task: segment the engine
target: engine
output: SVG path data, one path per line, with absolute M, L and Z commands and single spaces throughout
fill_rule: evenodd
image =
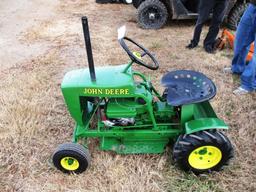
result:
M 147 113 L 146 103 L 145 101 L 141 99 L 129 98 L 113 98 L 108 100 L 104 110 L 102 112 L 102 122 L 107 126 L 131 126 L 133 125 L 142 123 L 146 121 L 149 121 L 148 117 L 146 118 L 142 116 L 148 116 Z

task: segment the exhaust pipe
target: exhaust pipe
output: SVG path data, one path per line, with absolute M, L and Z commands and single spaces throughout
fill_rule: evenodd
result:
M 96 82 L 96 77 L 94 65 L 93 56 L 92 52 L 90 36 L 89 29 L 88 20 L 86 16 L 85 16 L 83 17 L 82 18 L 83 34 L 84 34 L 85 46 L 87 54 L 88 61 L 90 74 L 91 80 L 91 81 Z

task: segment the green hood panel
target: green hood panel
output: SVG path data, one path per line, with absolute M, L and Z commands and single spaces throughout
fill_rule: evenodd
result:
M 80 69 L 71 71 L 66 74 L 63 80 L 61 87 L 63 91 L 66 89 L 79 89 L 79 95 L 90 96 L 123 96 L 127 95 L 134 94 L 134 83 L 131 68 L 125 73 L 123 71 L 127 65 L 121 65 L 119 66 L 114 66 L 98 67 L 95 69 L 96 75 L 96 82 L 92 82 L 90 76 L 89 69 Z

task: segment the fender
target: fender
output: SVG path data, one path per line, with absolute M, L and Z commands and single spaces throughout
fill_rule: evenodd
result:
M 217 118 L 199 118 L 201 119 L 192 120 L 188 122 L 185 123 L 185 133 L 188 134 L 194 133 L 200 131 L 214 129 L 228 129 L 228 127 L 223 120 L 221 120 Z

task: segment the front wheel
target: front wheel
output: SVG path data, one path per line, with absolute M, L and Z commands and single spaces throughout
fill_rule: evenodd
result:
M 158 29 L 162 27 L 167 22 L 168 16 L 168 12 L 166 7 L 161 1 L 157 0 L 144 0 L 146 1 L 142 2 L 138 8 L 137 19 L 140 26 L 145 29 Z
M 214 130 L 208 130 L 206 131 L 202 131 L 191 134 L 185 135 L 181 135 L 176 142 L 173 151 L 173 156 L 174 160 L 183 170 L 187 171 L 191 171 L 197 174 L 206 172 L 217 171 L 221 170 L 223 166 L 228 164 L 230 159 L 233 157 L 233 148 L 228 138 L 222 133 L 218 131 Z
M 81 173 L 87 169 L 90 163 L 90 155 L 88 149 L 87 149 L 81 145 L 76 143 L 64 143 L 66 144 L 62 144 L 57 148 L 52 157 L 53 163 L 55 167 L 65 173 Z

